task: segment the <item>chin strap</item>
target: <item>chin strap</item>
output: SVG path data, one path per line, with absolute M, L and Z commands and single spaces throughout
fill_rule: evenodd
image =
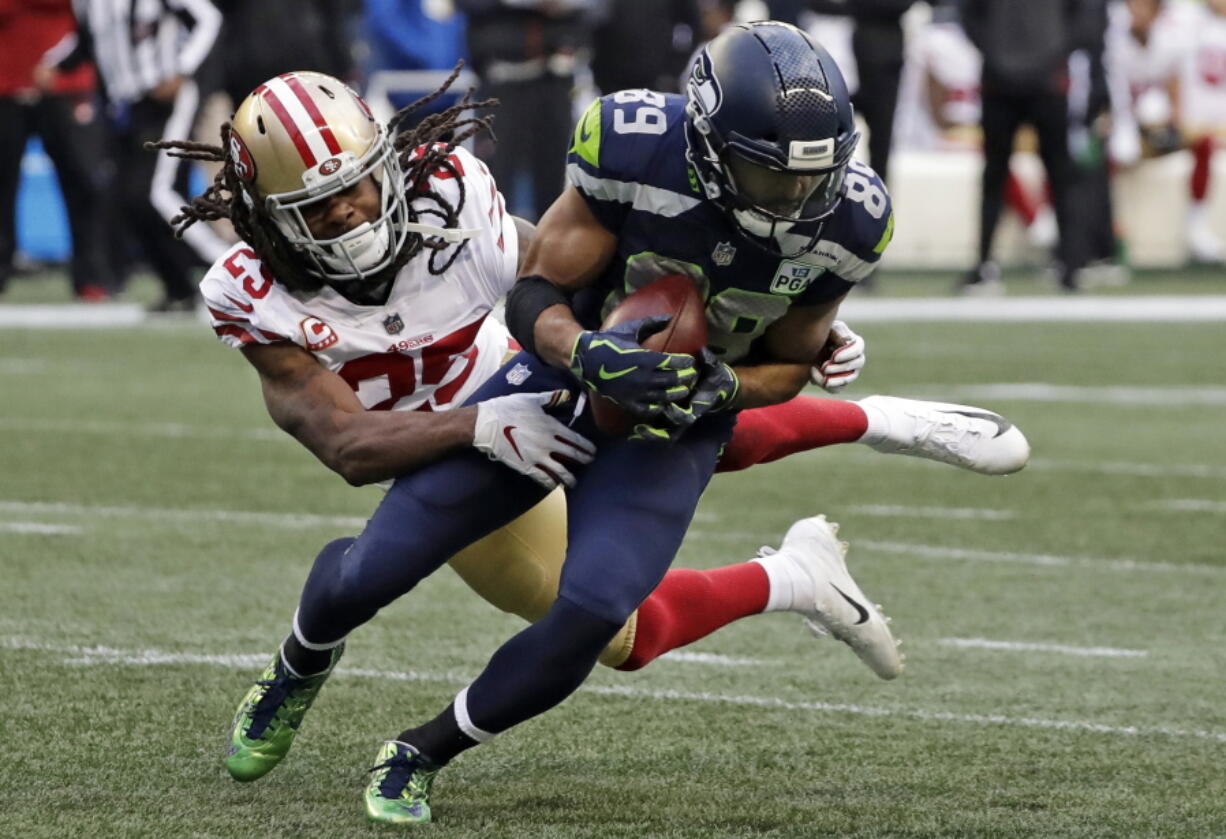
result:
M 479 235 L 482 231 L 481 229 L 465 228 L 446 228 L 433 225 L 411 222 L 404 222 L 401 227 L 410 232 L 419 233 L 427 236 L 439 238 L 449 243 L 462 243 Z

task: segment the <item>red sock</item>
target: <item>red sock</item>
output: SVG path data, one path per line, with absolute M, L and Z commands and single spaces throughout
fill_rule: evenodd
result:
M 1208 193 L 1214 144 L 1211 136 L 1201 137 L 1190 147 L 1194 158 L 1194 165 L 1190 179 L 1190 186 L 1191 196 L 1194 202 L 1200 202 L 1204 201 Z
M 732 439 L 725 448 L 717 467 L 718 472 L 737 471 L 756 464 L 770 462 L 790 454 L 831 445 L 856 442 L 868 428 L 867 416 L 859 405 L 848 401 L 800 396 L 784 403 L 743 411 L 739 416 Z
M 763 612 L 768 602 L 769 584 L 766 572 L 758 562 L 747 562 L 713 570 L 673 569 L 667 572 L 660 584 L 639 607 L 633 647 L 627 660 L 615 669 L 630 671 L 640 669 L 664 653 L 691 643 L 738 619 Z
M 1015 174 L 1010 170 L 1005 185 L 1005 199 L 1008 206 L 1018 213 L 1026 226 L 1031 225 L 1035 220 L 1038 209 L 1037 202 L 1031 199 Z

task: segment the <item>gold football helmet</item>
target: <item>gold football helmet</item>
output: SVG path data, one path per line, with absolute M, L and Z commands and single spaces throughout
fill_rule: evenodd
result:
M 310 270 L 329 284 L 359 283 L 392 264 L 412 229 L 401 169 L 387 128 L 376 120 L 366 103 L 340 80 L 317 72 L 298 71 L 280 75 L 260 85 L 243 101 L 232 118 L 228 155 L 245 187 L 244 201 L 261 204 L 290 245 L 304 257 Z M 380 216 L 333 239 L 316 239 L 304 220 L 302 208 L 346 189 L 370 175 L 382 194 Z

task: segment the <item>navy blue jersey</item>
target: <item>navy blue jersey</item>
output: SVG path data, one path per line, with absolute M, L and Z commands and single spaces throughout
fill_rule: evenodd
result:
M 821 234 L 814 246 L 794 259 L 783 259 L 748 241 L 714 203 L 707 200 L 686 156 L 684 96 L 628 89 L 595 100 L 577 125 L 568 158 L 568 177 L 599 221 L 619 238 L 617 255 L 593 288 L 576 296 L 576 311 L 583 326 L 594 329 L 608 311 L 629 293 L 663 275 L 682 272 L 694 278 L 706 300 L 710 347 L 728 361 L 745 359 L 757 338 L 792 305 L 811 305 L 835 300 L 872 273 L 893 233 L 893 214 L 885 185 L 871 169 L 853 161 L 846 176 L 843 199 L 830 217 L 777 235 L 780 252 L 791 253 L 804 246 L 821 224 Z

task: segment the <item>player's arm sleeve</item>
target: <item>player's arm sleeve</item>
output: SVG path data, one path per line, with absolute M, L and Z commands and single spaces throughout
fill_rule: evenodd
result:
M 200 286 L 206 307 L 210 325 L 219 339 L 232 348 L 240 348 L 252 344 L 265 344 L 290 340 L 283 330 L 275 329 L 264 323 L 256 304 L 237 282 L 229 282 L 230 278 L 219 276 L 216 265 L 203 279 Z
M 567 181 L 575 187 L 601 225 L 615 233 L 621 229 L 633 202 L 636 185 L 619 172 L 618 149 L 609 142 L 613 133 L 611 100 L 606 96 L 593 101 L 576 124 L 570 149 L 567 154 Z

